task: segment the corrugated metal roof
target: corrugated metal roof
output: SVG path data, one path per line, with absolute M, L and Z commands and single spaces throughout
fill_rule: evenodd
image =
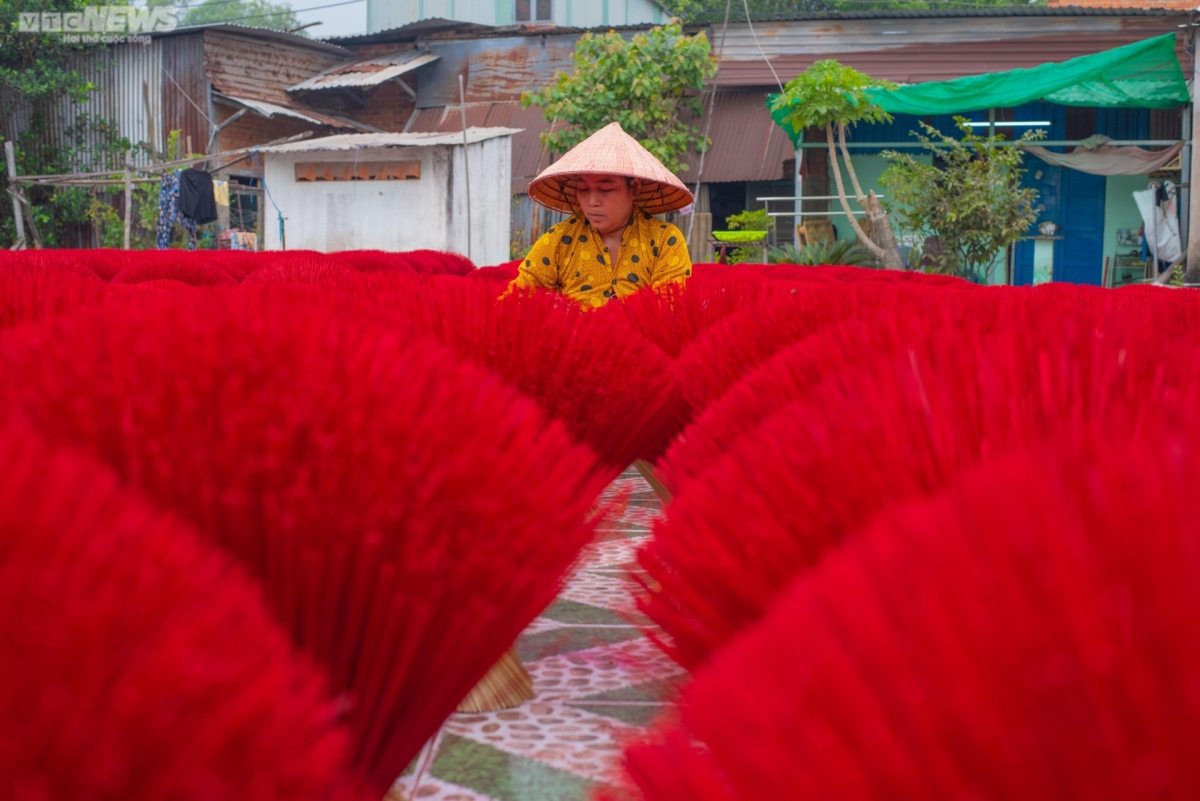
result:
M 413 23 L 369 34 L 339 37 L 330 37 L 324 41 L 339 45 L 357 45 L 380 44 L 409 41 L 413 41 L 421 37 L 452 32 L 460 33 L 477 30 L 494 31 L 495 27 L 438 18 L 430 18 Z
M 531 179 L 550 164 L 550 155 L 542 150 L 540 135 L 550 129 L 540 108 L 523 109 L 518 102 L 499 102 L 495 103 L 467 104 L 467 126 L 494 127 L 509 127 L 520 130 L 513 138 L 512 165 L 512 194 L 524 193 Z M 443 106 L 416 110 L 407 128 L 410 132 L 448 133 L 462 131 L 459 106 Z
M 206 31 L 223 32 L 261 39 L 270 39 L 307 47 L 342 56 L 349 55 L 351 51 L 329 41 L 311 38 L 272 29 L 227 23 L 211 23 L 198 25 L 181 26 L 169 31 L 157 31 L 150 34 L 153 38 L 161 38 Z
M 1144 16 L 1135 18 L 1000 19 L 986 26 L 968 24 L 971 20 L 942 20 L 914 19 L 907 23 L 874 20 L 828 25 L 805 23 L 778 23 L 756 29 L 762 48 L 770 59 L 769 66 L 745 29 L 728 31 L 717 80 L 721 86 L 775 86 L 775 73 L 784 82 L 823 58 L 833 58 L 877 78 L 908 84 L 1031 67 L 1087 55 L 1179 30 L 1174 18 Z M 1189 69 L 1192 62 L 1181 36 L 1179 44 L 1180 61 Z
M 443 133 L 390 133 L 344 134 L 261 148 L 260 152 L 279 153 L 321 151 L 339 151 L 366 148 L 407 147 L 462 145 L 463 137 L 461 131 L 455 134 Z M 503 136 L 512 136 L 519 133 L 519 129 L 469 127 L 466 132 L 468 144 L 472 144 Z
M 372 127 L 347 118 L 336 115 L 323 114 L 305 107 L 291 106 L 283 106 L 251 98 L 246 98 L 220 93 L 215 93 L 213 98 L 231 101 L 243 105 L 268 118 L 278 115 L 288 116 L 318 125 L 340 128 L 348 128 L 360 131 L 374 131 Z
M 373 87 L 437 61 L 441 57 L 437 55 L 410 50 L 362 59 L 338 65 L 287 89 L 288 92 L 309 91 L 334 88 L 355 87 Z
M 755 14 L 750 18 L 755 22 L 792 21 L 816 21 L 931 18 L 936 19 L 954 18 L 1039 17 L 1139 16 L 1185 16 L 1190 12 L 1161 8 L 1136 7 L 1056 6 L 1013 5 L 1009 6 L 985 6 L 973 8 L 949 8 L 927 9 L 886 8 L 857 11 L 841 11 L 802 13 Z M 744 24 L 744 17 L 740 17 L 739 24 Z M 704 18 L 711 24 L 715 20 Z
M 774 181 L 783 178 L 783 162 L 794 157 L 794 150 L 784 131 L 774 124 L 766 107 L 766 93 L 761 91 L 724 91 L 713 93 L 713 112 L 710 135 L 712 143 L 704 158 L 702 180 L 706 183 L 741 181 Z M 696 180 L 700 162 L 700 156 L 693 151 L 681 160 L 690 168 L 677 174 L 690 185 Z M 685 121 L 697 125 L 702 131 L 707 123 L 694 118 L 680 117 Z

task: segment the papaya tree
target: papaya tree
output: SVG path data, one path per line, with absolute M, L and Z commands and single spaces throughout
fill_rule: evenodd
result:
M 846 141 L 846 128 L 861 122 L 873 123 L 891 121 L 891 115 L 873 100 L 868 90 L 878 88 L 894 89 L 894 84 L 874 79 L 835 60 L 823 60 L 816 63 L 785 85 L 783 92 L 772 99 L 770 105 L 774 117 L 796 134 L 813 127 L 825 130 L 831 167 L 841 205 L 859 241 L 888 269 L 905 269 L 885 209 L 873 190 L 864 193 L 850 157 Z M 857 200 L 870 220 L 875 239 L 868 237 L 851 209 L 838 158 L 839 148 Z

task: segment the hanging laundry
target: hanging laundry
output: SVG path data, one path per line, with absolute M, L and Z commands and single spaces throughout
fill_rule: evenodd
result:
M 179 207 L 181 215 L 192 219 L 197 224 L 204 224 L 217 220 L 217 213 L 213 179 L 209 172 L 192 167 L 180 172 Z
M 178 220 L 188 233 L 188 239 L 187 250 L 194 251 L 196 246 L 196 237 L 198 224 L 196 220 L 181 213 Z
M 1133 196 L 1143 220 L 1145 234 L 1144 239 L 1148 250 L 1159 262 L 1159 271 L 1163 269 L 1163 263 L 1170 265 L 1182 258 L 1182 251 L 1175 186 L 1169 182 L 1162 185 L 1152 182 L 1146 190 L 1134 192 Z M 1164 193 L 1166 197 L 1165 202 L 1160 199 Z
M 160 190 L 159 212 L 156 227 L 156 248 L 165 249 L 169 247 L 172 229 L 178 213 L 179 184 L 178 171 L 168 171 L 162 175 Z
M 213 183 L 214 189 L 214 195 L 215 201 L 218 206 L 224 206 L 228 207 L 230 204 L 229 185 L 227 181 L 217 180 L 214 179 Z

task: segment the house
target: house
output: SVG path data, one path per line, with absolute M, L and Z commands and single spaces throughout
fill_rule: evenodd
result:
M 1166 8 L 1118 8 L 1069 6 L 962 10 L 951 12 L 887 10 L 814 16 L 754 25 L 754 35 L 746 25 L 729 28 L 717 83 L 720 92 L 752 91 L 758 98 L 780 90 L 775 75 L 785 81 L 820 59 L 833 58 L 875 77 L 905 84 L 950 80 L 962 76 L 1004 72 L 1087 55 L 1166 34 L 1177 34 L 1177 57 L 1190 78 L 1193 68 L 1193 33 L 1189 13 Z M 1106 259 L 1114 263 L 1119 252 L 1118 232 L 1138 228 L 1141 222 L 1131 192 L 1146 187 L 1148 176 L 1100 177 L 1030 161 L 1029 181 L 1039 189 L 1044 210 L 1040 222 L 1055 222 L 1062 230 L 1063 240 L 1056 246 L 1058 279 L 1101 284 Z M 991 112 L 999 122 L 1037 121 L 1050 141 L 1074 144 L 1094 134 L 1148 147 L 1190 138 L 1190 109 L 1101 109 L 1034 103 L 1014 109 L 996 109 Z M 895 150 L 917 146 L 911 133 L 923 119 L 943 131 L 955 130 L 949 114 L 938 118 L 900 115 L 889 125 L 860 125 L 852 131 L 852 154 L 865 187 L 883 193 L 877 181 L 887 164 L 880 154 L 883 144 Z M 828 169 L 822 141 L 804 144 L 804 195 L 829 195 Z M 1006 280 L 1024 284 L 1032 280 L 1032 247 L 1018 246 Z M 746 206 L 754 197 L 795 195 L 796 191 L 782 191 L 746 183 Z M 709 185 L 715 220 L 722 211 L 718 203 L 729 200 L 731 189 Z M 987 110 L 964 115 L 979 125 L 990 119 Z M 829 209 L 841 238 L 852 235 Z M 805 203 L 805 212 L 828 209 L 825 203 Z M 715 142 L 710 158 L 719 155 L 721 143 Z M 1175 183 L 1184 183 L 1176 171 Z M 790 226 L 792 219 L 777 218 Z
M 757 23 L 731 23 L 725 32 L 712 93 L 705 98 L 713 144 L 703 158 L 691 153 L 681 178 L 699 186 L 696 209 L 719 228 L 728 215 L 767 204 L 759 198 L 795 196 L 798 164 L 806 197 L 832 195 L 826 154 L 820 141 L 804 143 L 802 158 L 766 110 L 767 95 L 818 60 L 832 57 L 874 76 L 902 83 L 916 83 L 1024 68 L 1086 55 L 1180 30 L 1190 15 L 1170 8 L 1092 8 L 1073 6 L 910 11 L 899 9 L 808 15 Z M 538 139 L 549 127 L 537 108 L 521 109 L 520 94 L 548 83 L 556 72 L 573 70 L 573 47 L 583 30 L 561 26 L 533 29 L 425 20 L 408 26 L 335 41 L 348 49 L 414 46 L 439 58 L 421 72 L 408 132 L 449 132 L 461 130 L 458 79 L 464 77 L 467 125 L 523 128 L 513 139 L 514 250 L 523 248 L 556 218 L 534 207 L 523 194 L 529 180 L 551 161 Z M 1131 191 L 1145 186 L 1148 177 L 1063 176 L 1061 168 L 1036 169 L 1044 202 L 1066 236 L 1059 250 L 1074 262 L 1063 276 L 1099 284 L 1105 260 L 1117 256 L 1117 231 L 1139 227 Z M 1075 142 L 1097 133 L 1133 143 L 1167 142 L 1190 136 L 1189 116 L 1181 110 L 1055 108 L 996 109 L 998 120 L 1044 120 L 1050 141 Z M 851 134 L 860 175 L 874 188 L 885 167 L 880 146 L 914 147 L 919 117 L 900 116 L 889 126 L 860 126 Z M 827 201 L 805 201 L 805 214 L 830 215 L 842 238 L 851 232 Z M 1009 280 L 1028 280 L 1030 255 L 1022 248 Z M 793 218 L 777 217 L 776 241 L 790 241 Z M 1190 69 L 1190 32 L 1177 35 L 1180 60 Z M 705 28 L 715 50 L 723 32 L 716 26 Z M 795 212 L 791 202 L 771 202 L 773 212 Z M 931 122 L 948 131 L 953 127 L 947 116 Z M 989 119 L 985 111 L 970 115 L 977 121 Z M 618 30 L 631 36 L 643 26 Z
M 370 249 L 393 251 L 428 249 L 462 252 L 483 266 L 509 260 L 509 206 L 512 128 L 469 128 L 464 148 L 462 134 L 384 133 L 337 135 L 262 148 L 263 176 L 271 196 L 272 209 L 264 226 L 266 250 L 297 249 L 323 251 Z
M 550 25 L 580 28 L 663 24 L 671 16 L 657 0 L 367 0 L 367 34 L 371 34 L 394 29 L 433 19 L 437 19 L 499 27 L 517 25 L 546 26 Z
M 179 131 L 179 150 L 189 153 L 219 153 L 307 133 L 319 137 L 340 134 L 401 130 L 413 110 L 413 95 L 396 79 L 414 65 L 394 62 L 381 69 L 354 52 L 337 45 L 277 31 L 230 24 L 210 24 L 151 33 L 146 39 L 80 51 L 74 55 L 70 66 L 97 87 L 83 104 L 61 98 L 50 116 L 45 139 L 60 144 L 74 138 L 71 129 L 80 115 L 112 122 L 112 133 L 148 147 L 156 156 L 138 153 L 135 164 L 164 159 L 169 133 Z M 231 224 L 255 231 L 262 206 L 261 165 L 247 159 L 219 171 L 231 184 Z M 115 166 L 95 161 L 106 133 L 85 128 L 73 168 L 84 171 Z M 31 125 L 32 110 L 26 103 L 10 102 L 15 111 L 0 122 L 4 136 L 14 139 Z M 411 51 L 392 62 L 419 56 Z M 330 75 L 342 67 L 342 80 Z M 355 71 L 368 74 L 350 80 Z M 90 237 L 80 236 L 82 246 Z
M 152 138 L 160 145 L 166 130 L 183 129 L 197 151 L 211 137 L 211 152 L 266 142 L 311 129 L 316 136 L 356 133 L 456 133 L 467 127 L 520 129 L 511 137 L 512 248 L 520 251 L 557 219 L 524 196 L 529 181 L 552 160 L 539 141 L 549 126 L 538 108 L 521 109 L 520 96 L 573 69 L 574 45 L 587 29 L 578 26 L 584 7 L 628 16 L 600 18 L 634 20 L 640 7 L 651 20 L 614 29 L 630 37 L 656 20 L 649 3 L 603 1 L 530 0 L 531 15 L 547 11 L 556 23 L 515 21 L 526 5 L 508 0 L 421 0 L 387 3 L 371 0 L 374 15 L 368 34 L 317 42 L 293 35 L 229 25 L 203 26 L 154 35 L 153 44 L 136 52 L 113 50 L 115 68 L 88 67 L 102 89 L 92 100 L 95 112 L 117 120 L 119 130 L 135 140 Z M 710 130 L 712 144 L 703 157 L 690 153 L 680 177 L 698 188 L 695 214 L 719 229 L 728 215 L 770 203 L 773 213 L 794 214 L 793 202 L 761 199 L 795 196 L 799 183 L 806 198 L 830 196 L 830 174 L 823 145 L 812 136 L 797 149 L 766 111 L 768 94 L 819 59 L 834 58 L 878 78 L 908 84 L 1007 71 L 1091 54 L 1169 33 L 1176 35 L 1180 62 L 1192 74 L 1192 13 L 1173 8 L 1174 0 L 1153 0 L 1130 10 L 1097 0 L 1090 4 L 912 11 L 901 9 L 797 15 L 765 22 L 689 27 L 690 32 L 704 30 L 719 53 L 719 71 L 704 99 L 705 116 L 695 122 Z M 1145 186 L 1148 176 L 1085 177 L 1057 168 L 1035 170 L 1048 217 L 1063 228 L 1062 252 L 1074 261 L 1063 277 L 1090 282 L 1101 281 L 1104 261 L 1118 256 L 1117 232 L 1138 227 L 1131 190 Z M 1020 108 L 977 111 L 973 120 L 1042 121 L 1050 139 L 1067 147 L 1095 133 L 1147 147 L 1191 137 L 1191 114 L 1184 109 L 1094 109 L 1033 104 Z M 899 115 L 892 124 L 853 129 L 851 145 L 860 175 L 874 188 L 885 166 L 880 149 L 916 147 L 912 132 L 925 117 Z M 243 162 L 228 169 L 233 180 L 260 193 L 261 164 Z M 804 215 L 827 215 L 845 238 L 850 230 L 826 200 L 805 200 Z M 777 242 L 792 240 L 793 217 L 779 215 L 774 235 Z M 1010 280 L 1026 280 L 1028 256 L 1018 254 Z M 949 114 L 929 122 L 950 131 Z M 1177 179 L 1187 208 L 1188 182 Z M 698 257 L 706 256 L 699 240 L 692 245 Z

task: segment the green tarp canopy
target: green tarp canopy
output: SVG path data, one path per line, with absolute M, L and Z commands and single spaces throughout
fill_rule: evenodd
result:
M 894 114 L 928 115 L 957 114 L 993 108 L 1009 108 L 1040 100 L 1063 105 L 1095 107 L 1173 108 L 1191 102 L 1184 75 L 1176 54 L 1176 36 L 1172 33 L 1098 53 L 1030 68 L 903 86 L 890 90 L 871 90 L 870 94 L 887 111 Z M 772 117 L 795 141 L 797 137 L 786 122 L 786 110 L 771 113 Z

